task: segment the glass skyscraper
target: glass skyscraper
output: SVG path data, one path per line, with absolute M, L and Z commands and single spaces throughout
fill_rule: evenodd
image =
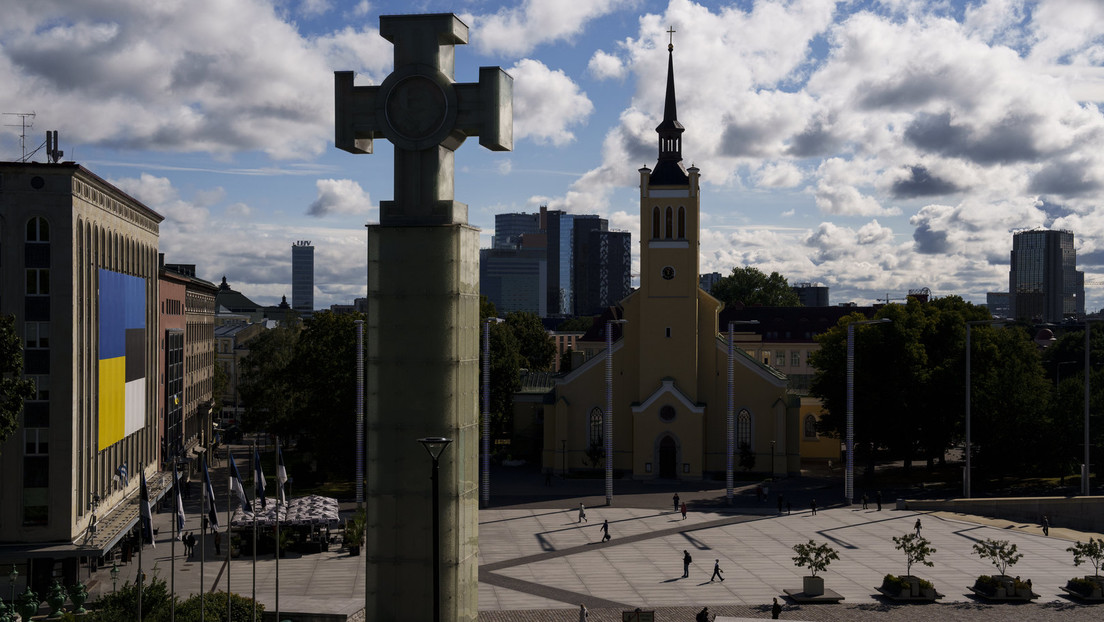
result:
M 297 241 L 292 247 L 292 308 L 297 311 L 308 313 L 312 312 L 314 308 L 313 301 L 313 289 L 314 283 L 313 260 L 314 248 L 309 241 Z
M 1035 230 L 1014 233 L 1009 276 L 1009 298 L 1013 318 L 1058 323 L 1065 318 L 1084 315 L 1085 309 L 1084 294 L 1084 273 L 1076 270 L 1076 255 L 1073 232 L 1068 231 Z

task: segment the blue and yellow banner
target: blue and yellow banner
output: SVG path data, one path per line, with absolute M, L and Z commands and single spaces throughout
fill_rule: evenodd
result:
M 146 356 L 146 283 L 144 279 L 101 269 L 99 273 L 99 321 L 98 384 L 99 392 L 98 415 L 98 446 L 101 451 L 142 428 L 145 422 L 146 386 L 145 378 Z

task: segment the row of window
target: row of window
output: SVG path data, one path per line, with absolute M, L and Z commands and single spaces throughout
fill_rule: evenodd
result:
M 787 366 L 787 350 L 775 350 L 773 353 L 773 363 L 772 363 L 770 354 L 764 353 L 763 358 L 764 364 L 770 365 L 776 368 L 783 368 Z M 789 366 L 794 368 L 802 366 L 802 358 L 800 350 L 789 350 Z M 809 361 L 814 350 L 805 350 L 804 365 L 809 365 Z
M 663 220 L 664 226 L 661 233 L 660 222 L 661 224 L 661 212 L 659 207 L 654 207 L 652 215 L 652 239 L 661 239 L 659 238 L 671 239 L 676 238 L 681 239 L 685 239 L 685 208 L 680 206 L 677 212 L 677 232 L 674 221 L 675 213 L 672 207 L 668 206 L 663 214 Z
M 737 447 L 744 444 L 752 445 L 751 429 L 752 417 L 750 411 L 742 408 L 736 416 L 736 434 L 735 438 Z M 596 407 L 590 412 L 589 427 L 589 445 L 601 444 L 604 434 L 604 416 L 601 408 Z M 660 417 L 667 422 L 673 421 L 676 415 L 674 407 L 665 404 L 660 410 Z M 814 422 L 814 436 L 815 434 L 815 420 Z

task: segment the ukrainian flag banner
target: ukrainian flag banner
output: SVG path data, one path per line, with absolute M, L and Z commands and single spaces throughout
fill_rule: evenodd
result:
M 101 451 L 143 428 L 145 423 L 146 389 L 145 369 L 146 365 L 146 283 L 144 279 L 101 269 L 99 273 L 98 428 L 98 444 Z

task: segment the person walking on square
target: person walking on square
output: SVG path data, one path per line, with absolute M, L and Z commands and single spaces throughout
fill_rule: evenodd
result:
M 587 622 L 589 615 L 588 611 L 584 604 L 580 604 L 579 617 L 579 622 Z
M 1049 519 L 1047 515 L 1042 516 L 1042 528 L 1044 536 L 1049 536 Z
M 881 491 L 877 491 L 876 496 L 877 511 L 881 511 L 882 509 L 882 495 Z
M 773 605 L 771 610 L 772 614 L 772 619 L 779 619 L 780 614 L 783 609 L 775 597 L 773 600 Z
M 810 503 L 811 511 L 811 515 L 816 515 L 817 513 L 817 504 L 815 499 L 812 499 Z
M 682 519 L 685 520 L 687 515 L 687 507 L 685 502 L 682 502 L 680 507 L 682 516 Z
M 677 492 L 673 495 L 673 499 L 674 511 L 678 513 L 680 506 L 680 498 Z
M 221 536 L 219 531 L 215 530 L 214 533 L 214 541 L 215 553 L 216 557 L 221 556 Z
M 920 537 L 922 527 L 920 518 L 917 518 L 917 519 L 914 525 L 915 532 L 917 537 Z
M 611 537 L 609 533 L 608 520 L 604 520 L 603 524 L 600 529 L 605 533 L 602 539 L 603 542 L 610 540 Z
M 585 507 L 583 503 L 580 503 L 579 508 L 579 517 L 577 522 L 580 523 L 587 520 L 585 511 Z
M 714 618 L 711 615 L 708 610 L 708 607 L 704 607 L 695 617 L 696 622 L 712 622 Z
M 782 515 L 783 509 L 784 499 L 781 493 L 777 497 L 777 505 L 778 513 Z
M 865 509 L 864 510 L 868 509 L 868 497 L 866 493 L 865 492 L 862 496 L 862 509 Z
M 684 570 L 683 578 L 688 578 L 689 567 L 692 561 L 692 557 L 687 550 L 684 550 L 683 562 Z
M 723 583 L 724 579 L 723 576 L 723 572 L 719 566 L 719 559 L 716 559 L 714 568 L 713 573 L 711 577 L 710 582 L 714 582 L 714 579 L 719 578 Z

